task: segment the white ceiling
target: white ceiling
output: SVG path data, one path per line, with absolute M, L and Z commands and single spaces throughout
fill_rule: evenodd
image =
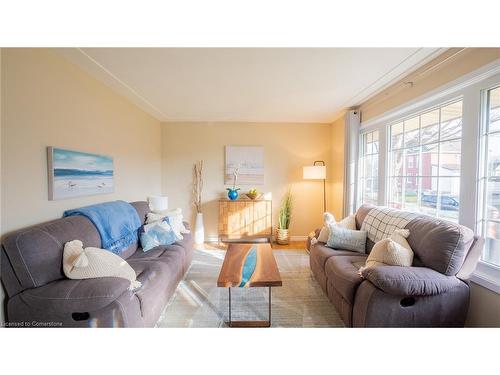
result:
M 431 48 L 212 48 L 85 48 L 81 49 L 57 49 L 61 54 L 157 118 L 162 121 L 204 121 L 279 122 L 332 122 L 347 108 L 358 105 L 369 97 L 442 52 L 442 49 Z

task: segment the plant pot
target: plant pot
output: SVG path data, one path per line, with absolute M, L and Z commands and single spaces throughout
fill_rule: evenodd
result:
M 277 228 L 276 233 L 276 241 L 278 244 L 285 245 L 289 244 L 289 230 L 287 229 L 283 229 Z
M 194 240 L 195 244 L 203 244 L 204 242 L 204 230 L 203 213 L 197 213 L 196 217 L 195 226 Z

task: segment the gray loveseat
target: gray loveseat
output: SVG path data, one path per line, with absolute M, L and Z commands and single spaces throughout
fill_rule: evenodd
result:
M 134 292 L 128 291 L 129 281 L 124 279 L 111 277 L 81 280 L 67 279 L 62 270 L 62 261 L 63 247 L 66 242 L 79 238 L 85 246 L 101 247 L 101 240 L 99 234 L 91 221 L 82 216 L 71 216 L 14 232 L 5 236 L 2 241 L 1 258 L 1 279 L 6 292 L 6 315 L 9 326 L 118 327 L 151 327 L 155 325 L 161 313 L 191 264 L 193 253 L 193 242 L 190 234 L 186 234 L 183 240 L 168 246 L 160 246 L 145 253 L 138 242 L 125 249 L 123 256 L 135 271 L 142 287 Z M 133 204 L 143 223 L 149 210 L 147 202 L 134 202 Z
M 310 266 L 314 276 L 347 326 L 356 327 L 460 327 L 464 326 L 469 304 L 469 287 L 468 280 L 478 261 L 484 244 L 484 239 L 473 235 L 472 230 L 457 224 L 423 215 L 418 215 L 407 224 L 406 228 L 410 230 L 408 241 L 415 254 L 413 267 L 383 266 L 364 270 L 361 277 L 358 272 L 359 268 L 364 265 L 367 255 L 330 248 L 319 242 L 313 245 L 308 240 L 308 247 L 310 251 Z M 364 204 L 356 213 L 356 225 L 359 230 L 367 215 L 374 206 Z M 369 253 L 374 243 L 368 239 L 366 252 Z

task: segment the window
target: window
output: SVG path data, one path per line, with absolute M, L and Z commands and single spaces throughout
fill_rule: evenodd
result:
M 497 265 L 500 265 L 500 87 L 488 91 L 486 103 L 486 120 L 482 129 L 481 136 L 481 153 L 482 165 L 480 179 L 480 192 L 482 191 L 481 197 L 479 219 L 479 231 L 486 240 L 485 249 L 483 253 L 483 261 Z
M 366 203 L 370 203 L 376 205 L 378 204 L 378 172 L 379 156 L 378 158 L 379 150 L 379 133 L 378 130 L 362 134 L 361 137 L 360 158 L 359 167 L 359 205 Z
M 390 136 L 388 178 L 388 206 L 413 211 L 423 212 L 429 215 L 458 222 L 461 162 L 462 105 L 461 99 L 389 126 L 389 132 Z

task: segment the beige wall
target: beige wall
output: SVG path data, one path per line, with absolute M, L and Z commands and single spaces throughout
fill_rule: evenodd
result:
M 382 114 L 422 95 L 479 68 L 484 65 L 500 58 L 500 48 L 469 48 L 465 49 L 453 48 L 443 54 L 374 97 L 359 106 L 363 122 Z M 500 327 L 500 295 L 472 282 L 471 295 L 471 300 L 467 322 L 467 325 L 472 327 L 493 326 Z M 409 81 L 413 82 L 413 87 L 403 83 Z
M 471 298 L 468 316 L 467 319 L 466 326 L 473 327 L 500 327 L 500 295 L 488 289 L 473 283 L 471 285 Z
M 500 48 L 451 48 L 444 53 L 394 84 L 388 88 L 359 106 L 362 117 L 362 121 L 366 121 L 384 113 L 441 86 L 462 76 L 484 65 L 500 58 Z M 406 82 L 413 82 L 413 86 L 404 83 Z
M 345 141 L 345 117 L 343 116 L 331 124 L 332 154 L 331 158 L 332 158 L 330 171 L 331 183 L 331 202 L 330 209 L 335 216 L 339 221 L 343 216 L 343 209 L 344 201 L 343 203 L 344 189 L 344 163 Z
M 316 160 L 326 160 L 328 179 L 332 177 L 331 124 L 326 124 L 200 123 L 162 123 L 162 163 L 163 193 L 169 197 L 170 207 L 181 207 L 186 213 L 186 218 L 193 220 L 191 204 L 192 166 L 199 159 L 204 160 L 204 174 L 203 209 L 205 221 L 205 234 L 208 239 L 217 238 L 218 206 L 218 199 L 226 193 L 223 177 L 224 167 L 224 145 L 264 145 L 265 163 L 265 186 L 256 186 L 259 191 L 272 193 L 273 201 L 273 226 L 276 224 L 280 201 L 287 188 L 291 186 L 294 196 L 294 206 L 290 230 L 292 236 L 305 236 L 322 223 L 322 183 L 318 181 L 302 181 L 302 166 L 311 164 Z M 330 191 L 330 184 L 327 185 L 327 198 L 328 206 L 333 207 Z M 241 186 L 243 191 L 249 190 L 250 186 Z
M 116 199 L 131 200 L 144 200 L 149 194 L 159 194 L 161 190 L 161 131 L 159 122 L 78 68 L 57 55 L 54 51 L 47 49 L 2 49 L 2 169 L 2 233 L 60 217 L 65 209 Z M 55 201 L 49 201 L 47 197 L 47 163 L 46 146 L 54 146 L 113 156 L 115 172 L 115 192 L 111 194 Z

